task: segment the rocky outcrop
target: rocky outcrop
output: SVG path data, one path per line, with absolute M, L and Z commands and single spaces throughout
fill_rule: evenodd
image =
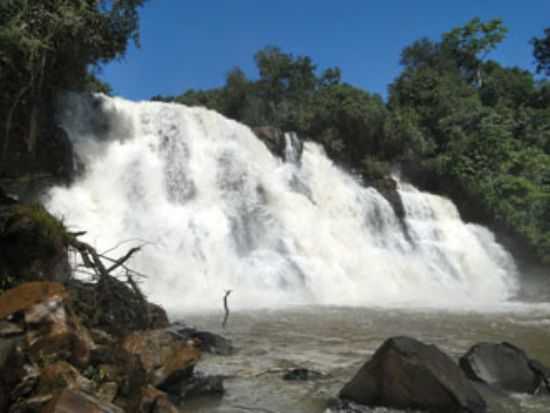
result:
M 191 377 L 195 366 L 201 356 L 200 350 L 196 348 L 193 342 L 188 342 L 180 341 L 175 338 L 165 330 L 157 330 L 136 332 L 125 338 L 122 342 L 122 348 L 130 354 L 134 354 L 138 356 L 143 366 L 148 377 L 148 382 L 161 389 L 167 388 L 174 384 Z
M 83 325 L 74 309 L 71 293 L 62 284 L 51 282 L 32 282 L 22 284 L 0 295 L 0 411 L 10 413 L 50 412 L 117 413 L 121 412 L 144 413 L 177 413 L 174 403 L 205 394 L 221 394 L 223 390 L 223 377 L 206 375 L 194 374 L 194 368 L 201 356 L 198 339 L 183 339 L 164 327 L 154 330 L 135 331 L 123 338 L 118 338 L 99 328 L 89 329 Z
M 458 412 L 481 413 L 486 412 L 486 403 L 477 391 L 450 357 L 432 345 L 427 345 L 409 337 L 397 337 L 389 339 L 380 347 L 369 361 L 363 365 L 356 375 L 340 392 L 340 397 L 368 406 L 383 406 L 400 409 L 417 409 L 449 413 Z
M 465 355 L 460 358 L 460 366 L 470 379 L 484 383 L 500 390 L 509 392 L 534 394 L 548 385 L 548 370 L 541 363 L 531 360 L 523 350 L 509 343 L 480 343 L 472 347 Z
M 303 143 L 294 132 L 289 132 L 286 137 L 284 132 L 278 128 L 271 126 L 265 126 L 263 127 L 256 127 L 252 129 L 254 133 L 267 147 L 273 155 L 287 162 L 299 163 L 303 149 Z

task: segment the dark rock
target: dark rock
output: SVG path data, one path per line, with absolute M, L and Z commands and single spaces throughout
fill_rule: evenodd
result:
M 286 372 L 283 376 L 283 380 L 292 381 L 301 381 L 316 380 L 322 377 L 322 374 L 319 372 L 304 368 L 294 368 Z
M 181 400 L 188 400 L 195 397 L 220 395 L 224 393 L 223 376 L 208 376 L 200 374 L 196 374 L 190 378 L 175 385 L 161 388 L 169 394 L 176 396 Z
M 91 329 L 100 329 L 114 337 L 121 338 L 135 331 L 164 328 L 169 325 L 167 314 L 160 306 L 146 302 L 125 283 L 114 278 L 108 281 L 110 294 L 98 294 L 97 286 L 73 279 L 69 281 L 68 288 L 71 292 L 74 311 L 79 314 L 84 325 Z
M 3 321 L 0 321 L 0 337 L 10 337 L 18 335 L 20 335 L 24 332 L 24 328 L 23 328 L 17 324 L 5 321 L 1 320 Z
M 11 405 L 7 413 L 29 413 L 42 412 L 43 406 L 53 399 L 53 395 L 49 394 L 40 395 L 27 398 L 21 399 L 12 404 Z
M 178 410 L 169 398 L 167 394 L 151 386 L 147 386 L 142 390 L 142 394 L 138 412 L 141 413 L 178 413 Z
M 286 162 L 299 163 L 303 149 L 303 144 L 294 132 L 289 132 L 286 137 L 285 134 L 281 129 L 270 126 L 266 126 L 262 127 L 257 127 L 252 129 L 256 136 L 265 144 L 272 154 Z M 287 141 L 288 138 L 290 142 Z
M 470 379 L 482 382 L 499 389 L 506 391 L 522 393 L 529 393 L 533 394 L 539 387 L 540 383 L 540 379 L 537 373 L 531 368 L 529 359 L 524 351 L 508 343 L 480 343 L 472 347 L 465 355 L 460 358 L 460 365 L 462 369 Z
M 172 335 L 180 340 L 187 341 L 194 341 L 201 351 L 208 353 L 220 355 L 232 355 L 235 351 L 231 341 L 221 336 L 210 332 L 198 330 L 192 327 L 187 326 L 180 322 L 171 325 L 167 330 Z
M 529 364 L 530 368 L 538 375 L 540 382 L 539 388 L 535 392 L 536 394 L 543 393 L 550 393 L 550 368 L 545 366 L 537 360 L 530 359 Z
M 67 236 L 64 225 L 39 205 L 29 205 L 17 204 L 2 212 L 2 224 L 0 228 L 0 272 L 20 281 L 49 281 L 66 282 L 72 274 L 68 259 L 67 244 Z
M 376 352 L 370 360 L 364 364 L 356 375 L 340 392 L 340 397 L 369 406 L 382 406 L 400 409 L 421 409 L 435 412 L 456 413 L 460 412 L 479 413 L 486 413 L 486 404 L 478 392 L 468 380 L 452 359 L 433 345 L 427 345 L 409 337 L 397 337 L 388 339 Z
M 504 392 L 480 382 L 472 381 L 472 384 L 486 402 L 487 406 L 487 413 L 519 413 L 522 411 L 519 403 L 510 397 Z
M 63 391 L 44 408 L 43 413 L 121 413 L 125 413 L 122 409 L 112 404 L 103 402 L 90 395 L 83 392 L 66 389 Z

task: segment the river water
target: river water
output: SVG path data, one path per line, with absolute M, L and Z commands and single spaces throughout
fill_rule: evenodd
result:
M 263 310 L 236 312 L 231 314 L 227 328 L 223 331 L 220 326 L 223 316 L 222 312 L 205 315 L 187 315 L 185 321 L 222 334 L 231 339 L 239 351 L 233 356 L 207 356 L 198 364 L 198 371 L 226 375 L 226 393 L 222 398 L 196 401 L 182 407 L 182 412 L 196 412 L 243 413 L 247 412 L 294 413 L 326 413 L 328 400 L 335 397 L 343 386 L 386 339 L 393 336 L 408 335 L 436 345 L 456 360 L 474 344 L 480 342 L 510 342 L 526 350 L 530 356 L 550 366 L 550 305 L 509 305 L 491 313 L 400 309 L 328 307 L 304 307 L 275 311 Z M 510 406 L 510 412 L 542 413 L 550 411 L 550 398 L 514 394 L 514 399 L 520 407 Z M 284 373 L 290 368 L 307 368 L 321 372 L 323 376 L 319 379 L 303 382 L 290 382 L 282 379 Z M 380 413 L 394 410 L 375 409 Z

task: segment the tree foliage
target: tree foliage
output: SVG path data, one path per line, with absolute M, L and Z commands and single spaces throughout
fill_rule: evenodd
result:
M 533 50 L 533 54 L 536 60 L 537 66 L 537 72 L 545 74 L 546 76 L 550 76 L 550 27 L 544 30 L 544 36 L 539 38 L 535 37 L 532 40 Z
M 52 101 L 60 91 L 98 86 L 106 90 L 88 70 L 125 54 L 129 41 L 139 42 L 138 9 L 146 0 L 119 0 L 115 1 L 99 0 L 7 0 L 0 2 L 0 83 L 3 87 L 0 112 L 4 124 L 2 160 L 6 156 L 11 135 L 26 136 L 28 149 L 32 150 L 38 125 L 45 106 L 52 106 Z

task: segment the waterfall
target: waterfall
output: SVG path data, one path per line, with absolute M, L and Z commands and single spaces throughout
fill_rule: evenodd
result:
M 286 162 L 272 155 L 247 127 L 206 109 L 156 102 L 130 102 L 119 98 L 71 96 L 61 118 L 83 166 L 82 176 L 70 187 L 55 187 L 49 194 L 48 207 L 73 229 L 88 231 L 84 239 L 102 251 L 119 245 L 110 255 L 123 254 L 131 245 L 144 244 L 143 250 L 132 258 L 130 266 L 149 276 L 142 285 L 150 299 L 163 305 L 172 312 L 220 308 L 224 290 L 232 288 L 231 308 L 274 307 L 309 304 L 364 306 L 393 306 L 466 307 L 500 303 L 510 298 L 516 291 L 516 270 L 512 259 L 486 228 L 462 222 L 454 205 L 447 199 L 419 191 L 406 183 L 399 183 L 399 192 L 404 204 L 407 234 L 386 199 L 374 189 L 361 186 L 356 179 L 334 165 L 317 144 L 305 142 L 300 160 L 295 149 L 295 136 L 287 135 Z

